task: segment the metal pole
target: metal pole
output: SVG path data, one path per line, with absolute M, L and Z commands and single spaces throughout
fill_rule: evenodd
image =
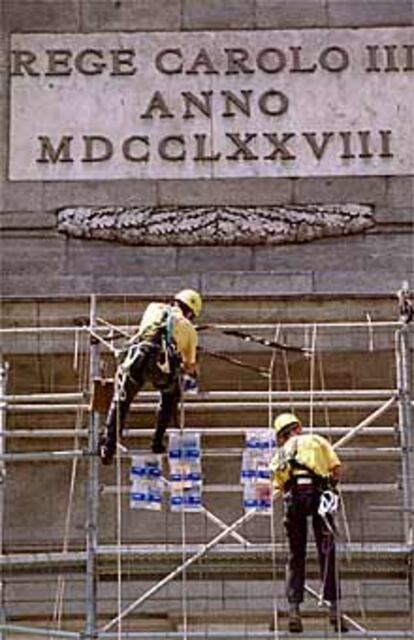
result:
M 264 401 L 260 402 L 245 402 L 241 401 L 225 402 L 201 402 L 187 401 L 186 410 L 191 413 L 218 412 L 225 412 L 227 413 L 245 411 L 252 411 L 263 412 L 268 411 L 269 404 Z M 10 413 L 55 413 L 53 414 L 75 412 L 82 410 L 87 411 L 90 407 L 86 404 L 75 404 L 57 404 L 53 405 L 37 404 L 10 404 L 8 408 Z M 339 401 L 335 400 L 317 401 L 312 402 L 314 409 L 324 410 L 326 408 L 338 410 L 345 409 L 375 409 L 381 406 L 381 399 L 377 400 L 360 401 L 347 400 Z M 133 403 L 130 410 L 134 413 L 138 411 L 145 414 L 153 413 L 158 405 L 156 402 L 143 402 L 141 403 Z M 278 411 L 289 410 L 292 406 L 292 402 L 272 402 L 272 408 Z M 301 409 L 306 410 L 309 406 L 309 401 L 298 401 L 294 403 L 297 410 Z
M 99 426 L 99 414 L 91 410 L 89 424 L 88 447 L 89 458 L 88 465 L 86 515 L 86 577 L 85 610 L 86 616 L 84 637 L 90 639 L 97 638 L 96 622 L 97 606 L 97 560 L 96 556 L 97 548 L 98 502 L 99 498 L 98 467 L 99 461 L 96 453 L 98 448 Z M 93 379 L 99 375 L 99 345 L 95 338 L 90 336 L 90 345 L 89 384 L 91 389 Z M 93 293 L 90 302 L 90 328 L 94 329 L 96 322 L 96 297 Z
M 7 403 L 1 400 L 0 404 L 0 556 L 3 556 L 3 535 L 4 513 L 5 488 L 6 474 L 6 468 L 5 461 L 1 459 L 5 451 L 6 444 L 3 435 L 6 428 L 6 419 Z M 5 600 L 5 583 L 0 573 L 0 624 L 6 623 Z M 0 362 L 0 395 L 4 396 L 6 391 L 7 379 L 7 374 L 8 364 L 1 359 Z M 0 627 L 0 640 L 3 640 L 4 636 Z
M 402 455 L 402 481 L 403 503 L 405 514 L 405 520 L 404 525 L 406 541 L 413 543 L 412 520 L 409 515 L 410 510 L 414 508 L 413 501 L 413 490 L 414 474 L 411 463 L 412 445 L 412 439 L 411 435 L 412 423 L 410 389 L 409 334 L 409 326 L 406 325 L 396 332 L 396 363 L 398 394 L 398 411 L 399 431 Z
M 398 394 L 399 431 L 401 444 L 402 460 L 402 468 L 403 516 L 404 527 L 406 543 L 411 547 L 408 570 L 410 614 L 411 630 L 414 637 L 414 468 L 413 443 L 414 443 L 411 401 L 411 373 L 410 350 L 410 324 L 404 324 L 396 333 L 396 363 Z
M 80 640 L 81 636 L 78 632 L 73 632 L 44 628 L 15 625 L 13 624 L 0 624 L 0 632 L 8 634 L 8 633 L 25 635 L 26 634 L 30 637 L 37 636 L 41 636 L 44 638 L 50 638 L 54 639 L 56 638 Z
M 251 519 L 256 513 L 252 511 L 243 514 L 240 518 L 205 545 L 196 553 L 171 572 L 136 600 L 127 607 L 116 617 L 107 623 L 100 631 L 106 631 L 112 627 L 120 620 L 133 611 L 145 601 L 156 593 L 163 587 L 182 573 L 190 566 L 205 555 L 224 538 L 232 532 L 237 530 L 241 525 Z
M 344 436 L 333 445 L 333 448 L 339 448 L 341 447 L 355 436 L 359 432 L 364 428 L 368 426 L 373 423 L 376 419 L 388 411 L 396 401 L 396 397 L 391 397 L 389 400 L 361 422 L 349 431 L 349 433 Z

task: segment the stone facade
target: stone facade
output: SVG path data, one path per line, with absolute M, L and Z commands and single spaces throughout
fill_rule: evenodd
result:
M 412 35 L 414 23 L 414 0 L 2 0 L 0 20 L 0 138 L 0 196 L 2 320 L 6 327 L 56 325 L 83 327 L 88 321 L 90 293 L 98 293 L 98 314 L 116 324 L 134 327 L 146 304 L 154 295 L 167 300 L 179 287 L 198 287 L 205 299 L 205 323 L 269 323 L 273 335 L 280 323 L 311 323 L 297 329 L 293 339 L 301 344 L 317 338 L 320 351 L 314 380 L 316 389 L 389 389 L 396 386 L 393 333 L 388 329 L 371 329 L 370 320 L 394 320 L 397 316 L 395 293 L 405 279 L 414 285 L 414 179 L 412 175 L 377 175 L 121 180 L 8 180 L 10 94 L 7 58 L 11 34 L 85 34 L 113 32 L 261 31 L 271 29 L 404 28 Z M 397 508 L 401 505 L 401 461 L 396 432 L 398 413 L 394 409 L 378 422 L 385 434 L 366 433 L 356 441 L 364 450 L 360 458 L 350 448 L 344 454 L 349 488 L 345 498 L 353 542 L 391 545 L 394 554 L 360 559 L 357 549 L 345 572 L 343 592 L 347 611 L 359 619 L 362 602 L 367 611 L 363 621 L 371 629 L 410 629 L 407 556 L 398 555 L 393 546 L 404 542 L 404 520 Z M 149 211 L 156 217 L 166 210 L 174 217 L 181 211 L 319 211 L 347 211 L 351 202 L 366 214 L 355 234 L 326 232 L 311 242 L 300 243 L 287 216 L 290 243 L 209 244 L 199 235 L 188 243 L 168 242 L 160 246 L 148 235 L 137 245 L 76 236 L 77 231 L 61 233 L 57 221 L 58 212 Z M 7 464 L 4 520 L 3 551 L 10 555 L 62 549 L 64 530 L 68 525 L 70 552 L 85 548 L 85 489 L 88 457 L 79 462 L 70 524 L 66 520 L 71 471 L 70 462 L 22 462 Z M 274 594 L 270 563 L 257 562 L 238 566 L 232 561 L 198 565 L 188 578 L 190 623 L 198 630 L 217 624 L 229 630 L 272 630 Z M 8 388 L 11 395 L 79 391 L 85 373 L 86 337 L 79 334 L 7 335 L 3 347 L 10 366 Z M 3 595 L 7 622 L 55 627 L 57 569 L 48 553 L 39 573 L 5 565 Z M 50 413 L 14 410 L 7 413 L 8 430 L 66 429 L 68 433 L 51 438 L 27 436 L 7 439 L 8 452 L 85 449 L 89 414 L 71 409 Z M 137 514 L 122 503 L 123 543 L 128 544 L 180 544 L 181 520 L 168 512 Z M 177 581 L 131 620 L 131 628 L 162 632 L 182 630 L 182 589 Z M 202 390 L 267 391 L 267 382 L 240 368 L 227 367 L 205 355 L 202 361 Z M 122 559 L 126 574 L 122 595 L 125 605 L 176 565 L 156 558 L 143 565 L 141 557 Z M 100 469 L 99 543 L 117 547 L 115 476 L 114 468 Z M 67 565 L 63 627 L 85 630 L 84 564 Z M 194 428 L 267 426 L 267 410 L 192 412 L 188 415 Z M 310 364 L 296 356 L 275 359 L 275 383 L 277 390 L 310 389 Z M 99 589 L 99 620 L 101 624 L 116 613 L 116 553 L 102 559 Z M 338 412 L 319 405 L 314 412 L 315 425 L 323 425 L 324 433 L 353 425 L 366 416 L 367 408 L 356 405 Z M 240 454 L 205 458 L 207 482 L 238 485 Z M 253 365 L 269 366 L 269 353 L 214 335 L 203 339 L 206 346 L 235 355 Z M 206 493 L 206 506 L 229 523 L 240 515 L 240 494 Z M 191 515 L 187 522 L 188 544 L 203 544 L 218 532 L 210 521 Z M 283 581 L 284 541 L 280 504 L 275 514 L 281 551 L 275 568 L 280 609 L 285 610 Z M 366 321 L 366 325 L 348 334 L 337 328 L 316 337 L 311 322 Z M 258 543 L 270 539 L 269 522 L 257 518 L 240 532 Z M 140 408 L 129 417 L 128 428 L 152 428 L 153 410 Z M 206 447 L 242 448 L 242 437 L 232 435 L 221 441 L 209 435 Z M 307 603 L 307 627 L 321 631 L 321 617 L 313 602 Z M 150 436 L 129 439 L 130 446 L 147 446 Z M 105 373 L 113 374 L 113 362 L 106 353 L 102 363 Z M 354 488 L 360 483 L 371 483 L 371 490 L 363 493 Z M 316 578 L 316 562 L 312 556 L 309 576 Z M 372 448 L 382 448 L 381 459 L 374 458 Z M 307 399 L 299 409 L 308 418 Z

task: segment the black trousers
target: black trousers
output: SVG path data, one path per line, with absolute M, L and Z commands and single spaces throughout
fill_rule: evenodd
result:
M 118 400 L 115 393 L 111 403 L 106 420 L 106 429 L 104 439 L 107 450 L 113 453 L 116 448 L 117 439 L 121 436 L 130 406 L 134 398 L 146 382 L 151 382 L 154 387 L 160 391 L 160 403 L 157 414 L 157 419 L 153 442 L 160 444 L 167 428 L 172 424 L 176 427 L 178 405 L 181 397 L 180 376 L 180 364 L 178 359 L 170 362 L 171 369 L 169 373 L 162 372 L 158 366 L 160 354 L 160 345 L 146 342 L 134 347 L 136 354 L 130 364 L 122 385 L 119 390 Z
M 304 600 L 305 568 L 306 558 L 308 518 L 312 519 L 313 528 L 318 554 L 324 599 L 334 602 L 340 599 L 336 579 L 335 556 L 335 539 L 324 519 L 317 513 L 320 499 L 320 491 L 311 486 L 310 488 L 302 489 L 293 488 L 284 497 L 285 518 L 284 522 L 289 544 L 289 550 L 287 570 L 287 598 L 290 603 L 300 603 Z M 328 514 L 327 519 L 330 526 L 334 528 L 332 516 Z

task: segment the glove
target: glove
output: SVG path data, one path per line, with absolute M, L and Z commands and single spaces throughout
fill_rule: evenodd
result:
M 184 374 L 182 378 L 182 386 L 183 392 L 188 393 L 197 393 L 198 391 L 198 380 L 197 376 L 192 376 L 188 374 Z

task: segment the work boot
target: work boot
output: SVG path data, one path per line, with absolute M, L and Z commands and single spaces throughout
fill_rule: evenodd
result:
M 340 613 L 335 602 L 331 606 L 329 614 L 329 620 L 334 629 L 335 633 L 339 631 L 345 633 L 349 631 L 348 625 L 343 617 Z
M 289 616 L 289 622 L 288 624 L 289 632 L 294 633 L 299 633 L 303 632 L 303 626 L 298 603 L 293 603 L 290 605 Z

